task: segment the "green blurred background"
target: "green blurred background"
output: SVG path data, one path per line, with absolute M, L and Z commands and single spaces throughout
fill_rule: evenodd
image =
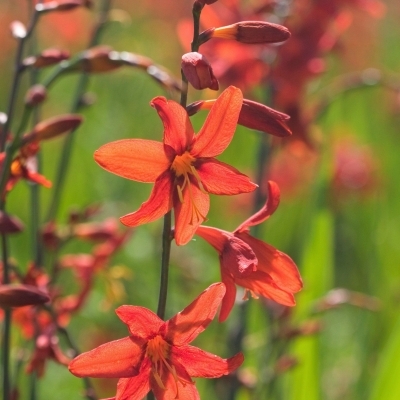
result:
M 247 305 L 247 331 L 244 341 L 245 363 L 239 375 L 248 386 L 240 389 L 237 399 L 316 400 L 396 400 L 400 398 L 400 269 L 400 186 L 399 182 L 400 60 L 400 3 L 396 0 L 385 0 L 386 12 L 382 18 L 376 19 L 361 11 L 354 12 L 352 25 L 343 34 L 340 53 L 327 55 L 327 72 L 311 81 L 305 106 L 328 93 L 331 82 L 347 73 L 360 73 L 370 68 L 373 78 L 358 87 L 338 94 L 312 124 L 313 133 L 320 144 L 317 155 L 300 146 L 291 151 L 277 150 L 271 164 L 271 178 L 277 181 L 282 191 L 280 207 L 271 219 L 262 225 L 260 237 L 291 256 L 301 271 L 305 288 L 296 297 L 297 303 L 286 323 L 296 327 L 313 322 L 319 328 L 317 333 L 285 339 L 275 337 L 279 320 L 271 318 L 263 301 L 251 299 Z M 162 123 L 148 102 L 155 96 L 169 94 L 141 70 L 123 68 L 107 74 L 93 75 L 89 85 L 96 102 L 82 111 L 85 121 L 77 132 L 71 164 L 58 217 L 62 223 L 72 207 L 81 208 L 93 203 L 101 203 L 102 210 L 98 218 L 118 217 L 134 210 L 146 199 L 152 186 L 126 180 L 102 170 L 93 160 L 93 152 L 104 143 L 123 138 L 162 139 Z M 121 304 L 142 305 L 154 310 L 157 306 L 162 220 L 136 228 L 130 240 L 114 258 L 113 265 L 125 266 L 115 300 L 104 302 L 105 290 L 112 273 L 100 275 L 85 307 L 71 322 L 69 331 L 83 351 L 107 341 L 125 336 L 127 330 L 112 311 Z M 182 49 L 175 30 L 180 19 L 190 17 L 191 1 L 120 1 L 113 2 L 110 22 L 103 31 L 102 42 L 119 51 L 128 51 L 148 56 L 179 78 Z M 210 284 L 220 279 L 218 256 L 209 245 L 198 238 L 181 248 L 173 245 L 167 316 L 172 316 Z M 40 22 L 37 38 L 39 48 L 57 47 L 75 52 L 85 49 L 94 19 L 94 11 L 81 10 L 45 17 Z M 0 82 L 0 110 L 6 111 L 15 47 L 7 26 L 14 19 L 27 20 L 27 1 L 2 1 L 0 5 L 0 63 L 2 71 Z M 50 361 L 39 385 L 39 399 L 79 399 L 83 384 L 63 367 Z M 230 231 L 251 214 L 251 197 L 212 198 L 208 224 Z M 239 126 L 230 146 L 220 159 L 236 166 L 240 171 L 254 175 L 259 134 Z M 200 347 L 225 357 L 233 354 L 226 337 L 238 324 L 238 304 L 225 324 L 214 323 L 194 342 Z M 67 76 L 55 84 L 42 111 L 44 117 L 69 112 L 77 76 Z M 28 185 L 20 183 L 9 197 L 9 211 L 29 225 Z M 42 146 L 43 174 L 52 181 L 64 139 L 57 139 Z M 23 233 L 11 239 L 11 253 L 20 266 L 26 266 L 32 255 L 29 234 Z M 197 384 L 203 399 L 218 399 L 218 383 L 199 379 Z M 100 397 L 114 396 L 116 380 L 95 382 Z M 18 329 L 13 327 L 13 357 L 24 344 Z M 42 215 L 46 214 L 51 190 L 41 191 Z M 73 242 L 65 252 L 86 252 L 90 248 Z M 189 98 L 193 100 L 214 95 L 189 90 Z M 205 113 L 191 117 L 195 128 L 202 126 Z M 29 83 L 24 80 L 20 96 L 21 101 Z M 356 183 L 346 174 L 349 169 L 356 174 Z M 20 382 L 23 388 L 29 378 L 21 375 Z M 30 398 L 22 389 L 21 399 Z

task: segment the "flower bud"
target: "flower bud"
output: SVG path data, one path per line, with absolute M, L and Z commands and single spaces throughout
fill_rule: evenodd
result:
M 28 91 L 25 97 L 25 104 L 28 106 L 33 107 L 41 103 L 45 100 L 47 96 L 47 92 L 46 88 L 42 85 L 41 84 L 37 84 L 37 85 L 32 86 Z
M 291 118 L 286 114 L 282 113 L 264 105 L 244 98 L 239 116 L 238 124 L 246 127 L 252 129 L 271 134 L 275 136 L 282 137 L 290 136 L 291 132 L 285 123 Z M 210 100 L 206 101 L 198 101 L 188 105 L 186 108 L 189 116 L 193 115 L 201 110 L 210 109 L 215 102 L 215 100 Z
M 36 5 L 36 11 L 39 12 L 62 11 L 68 11 L 80 6 L 86 6 L 86 2 L 81 0 L 60 0 L 58 1 L 51 1 L 44 3 L 40 3 Z
M 83 68 L 86 72 L 97 73 L 108 72 L 116 69 L 120 67 L 124 64 L 122 60 L 118 57 L 114 57 L 114 53 L 119 54 L 110 47 L 108 46 L 97 46 L 87 50 L 84 54 L 84 57 L 82 61 Z
M 33 56 L 26 58 L 23 62 L 24 67 L 32 66 L 36 68 L 41 68 L 53 65 L 58 63 L 70 57 L 70 54 L 66 51 L 61 50 L 57 49 L 47 49 L 37 56 Z
M 17 218 L 13 216 L 9 215 L 2 211 L 0 211 L 0 233 L 3 234 L 18 233 L 22 231 L 23 231 L 24 227 L 21 221 Z
M 21 307 L 29 305 L 34 305 L 43 304 L 49 301 L 50 299 L 48 295 L 40 290 L 36 286 L 17 284 L 5 284 L 0 286 L 0 307 Z
M 16 39 L 23 39 L 25 38 L 27 33 L 26 28 L 22 22 L 18 21 L 13 21 L 11 24 L 10 29 L 11 27 L 12 36 Z
M 255 44 L 278 43 L 287 40 L 290 36 L 290 32 L 286 27 L 277 24 L 260 21 L 244 21 L 218 28 L 212 28 L 201 33 L 199 39 L 202 44 L 212 38 L 217 38 L 235 40 L 242 43 L 249 44 Z
M 24 145 L 33 141 L 38 141 L 50 139 L 71 130 L 76 129 L 80 125 L 83 120 L 81 116 L 71 114 L 69 115 L 65 115 L 54 117 L 41 122 L 34 127 L 33 131 L 23 137 L 22 144 Z
M 211 66 L 207 60 L 202 54 L 195 52 L 191 52 L 183 55 L 181 64 L 182 70 L 188 80 L 192 85 L 195 89 L 200 90 L 207 88 L 214 90 L 219 90 L 219 85 L 217 80 L 213 73 Z

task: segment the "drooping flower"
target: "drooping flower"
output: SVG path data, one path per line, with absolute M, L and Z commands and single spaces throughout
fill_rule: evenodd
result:
M 72 373 L 79 377 L 119 378 L 115 400 L 142 399 L 151 389 L 157 400 L 184 400 L 199 399 L 199 394 L 191 377 L 216 378 L 231 372 L 240 366 L 244 356 L 240 353 L 228 359 L 224 359 L 193 346 L 189 345 L 201 332 L 205 330 L 214 317 L 225 291 L 225 287 L 221 282 L 212 285 L 202 293 L 188 306 L 182 311 L 167 321 L 161 320 L 156 314 L 145 308 L 137 306 L 121 306 L 116 311 L 119 318 L 129 327 L 130 336 L 104 344 L 88 352 L 81 354 L 70 363 L 69 368 Z
M 224 321 L 228 316 L 234 304 L 236 295 L 236 285 L 242 286 L 246 291 L 251 293 L 253 297 L 260 295 L 287 306 L 295 306 L 294 294 L 302 288 L 302 281 L 296 265 L 289 256 L 270 245 L 250 235 L 249 230 L 251 226 L 257 225 L 269 218 L 278 207 L 280 194 L 278 186 L 273 182 L 269 180 L 268 185 L 269 192 L 268 199 L 264 207 L 239 226 L 235 231 L 229 232 L 212 227 L 200 226 L 195 233 L 212 245 L 219 253 L 222 280 L 226 287 L 226 292 L 222 304 L 219 320 Z
M 134 139 L 127 139 L 109 143 L 97 150 L 94 156 L 99 165 L 111 172 L 126 178 L 142 182 L 155 182 L 150 198 L 136 211 L 121 217 L 121 222 L 128 226 L 136 226 L 156 220 L 174 208 L 175 218 L 175 240 L 178 245 L 186 244 L 192 237 L 196 229 L 206 218 L 209 208 L 209 194 L 232 195 L 254 191 L 257 186 L 233 167 L 213 158 L 222 153 L 230 143 L 234 133 L 242 105 L 243 98 L 240 90 L 230 85 L 217 99 L 199 133 L 195 134 L 186 110 L 177 103 L 158 96 L 150 103 L 157 111 L 164 124 L 164 135 L 162 143 L 150 140 Z

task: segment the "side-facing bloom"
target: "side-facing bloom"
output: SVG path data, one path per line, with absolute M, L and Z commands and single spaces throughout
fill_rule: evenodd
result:
M 219 161 L 214 158 L 226 149 L 233 137 L 241 108 L 243 99 L 241 91 L 237 87 L 230 86 L 219 97 L 211 109 L 203 126 L 196 136 L 186 110 L 176 102 L 160 97 L 153 99 L 151 104 L 157 111 L 163 122 L 164 128 L 163 142 L 139 139 L 127 139 L 109 143 L 97 150 L 94 156 L 99 165 L 111 172 L 126 178 L 142 182 L 156 182 L 149 198 L 137 211 L 121 217 L 121 222 L 128 226 L 136 226 L 156 220 L 174 208 L 175 218 L 175 240 L 178 245 L 186 244 L 192 237 L 197 228 L 206 218 L 209 208 L 209 194 L 232 195 L 254 191 L 257 186 L 233 167 Z
M 193 346 L 189 345 L 209 324 L 214 317 L 225 291 L 225 287 L 221 282 L 212 285 L 198 296 L 193 302 L 182 311 L 167 321 L 161 320 L 156 314 L 145 308 L 137 306 L 121 306 L 116 311 L 119 318 L 129 327 L 130 336 L 104 344 L 88 352 L 81 354 L 70 363 L 69 368 L 74 375 L 81 377 L 120 378 L 114 400 L 143 399 L 151 389 L 157 400 L 199 400 L 199 394 L 191 377 L 216 378 L 231 372 L 240 366 L 243 361 L 243 356 L 240 352 L 232 358 L 224 359 Z
M 228 316 L 234 304 L 236 296 L 236 285 L 242 286 L 254 296 L 260 295 L 287 306 L 295 306 L 294 294 L 302 288 L 302 281 L 296 265 L 289 256 L 270 245 L 250 235 L 249 230 L 251 226 L 257 225 L 269 218 L 278 207 L 280 195 L 279 188 L 274 182 L 268 181 L 268 188 L 269 193 L 266 205 L 244 222 L 233 232 L 224 231 L 213 227 L 200 226 L 195 233 L 212 245 L 219 253 L 222 280 L 226 287 L 226 293 L 223 299 L 219 320 L 224 321 Z

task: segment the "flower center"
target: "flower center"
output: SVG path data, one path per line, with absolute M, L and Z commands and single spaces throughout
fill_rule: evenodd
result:
M 152 363 L 152 371 L 154 378 L 161 389 L 166 390 L 166 388 L 162 380 L 162 375 L 163 367 L 166 367 L 167 369 L 172 375 L 176 384 L 176 396 L 175 398 L 179 399 L 178 384 L 178 380 L 184 386 L 188 383 L 190 383 L 179 377 L 178 377 L 175 366 L 171 364 L 168 359 L 170 351 L 171 345 L 164 340 L 161 335 L 156 335 L 153 339 L 149 340 L 147 346 L 146 350 L 146 354 L 150 359 Z
M 189 197 L 192 207 L 192 213 L 191 224 L 193 224 L 197 221 L 203 221 L 206 219 L 199 209 L 195 204 L 192 192 L 190 179 L 190 175 L 194 177 L 197 182 L 198 186 L 203 193 L 207 193 L 202 183 L 199 175 L 193 164 L 197 160 L 187 151 L 181 155 L 177 155 L 172 163 L 171 168 L 175 173 L 176 177 L 180 177 L 183 176 L 183 181 L 182 185 L 177 185 L 177 189 L 180 202 L 184 203 L 183 195 L 183 191 L 187 185 L 189 193 Z

